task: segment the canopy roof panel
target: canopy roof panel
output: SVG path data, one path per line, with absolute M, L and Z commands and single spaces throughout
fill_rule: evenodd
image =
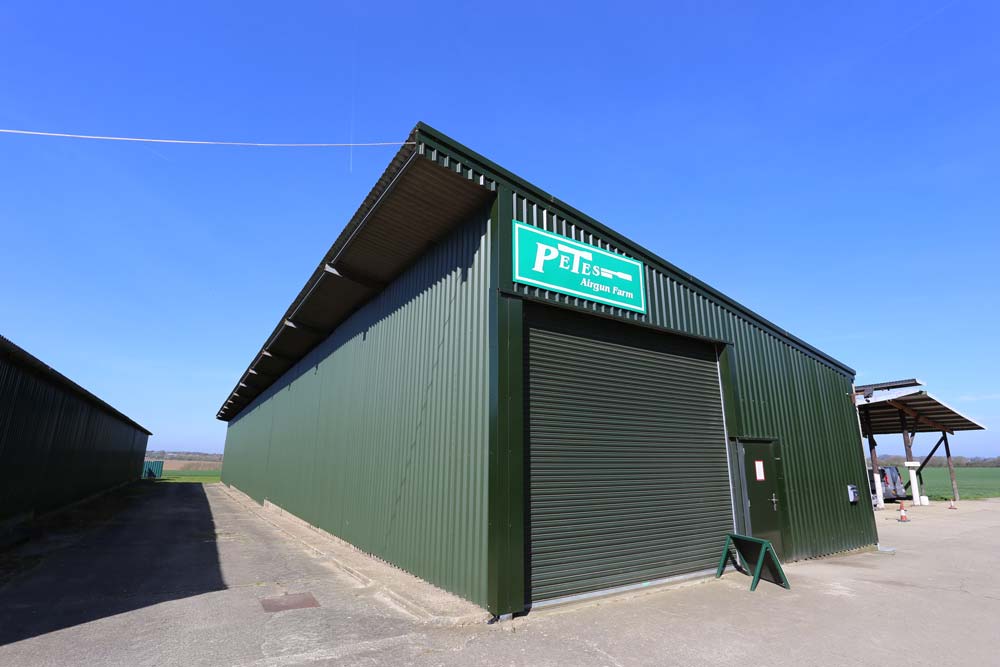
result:
M 949 432 L 976 430 L 985 430 L 985 426 L 960 413 L 925 391 L 911 391 L 883 396 L 866 400 L 861 396 L 856 397 L 863 433 L 866 438 L 869 434 L 869 428 L 874 435 L 893 434 L 901 434 L 903 430 L 902 414 L 905 418 L 907 428 L 912 432 Z

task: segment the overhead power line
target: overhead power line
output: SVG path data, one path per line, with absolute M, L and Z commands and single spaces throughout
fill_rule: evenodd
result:
M 20 135 L 111 141 L 170 144 L 234 146 L 247 147 L 319 148 L 398 146 L 411 144 L 415 142 L 373 142 L 351 143 L 271 143 L 191 140 L 126 137 L 112 136 L 88 135 L 65 133 L 45 132 L 14 129 L 0 129 L 0 133 Z

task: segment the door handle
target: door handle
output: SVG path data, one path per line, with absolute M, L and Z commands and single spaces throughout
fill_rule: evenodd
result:
M 772 495 L 770 499 L 772 503 L 772 505 L 773 511 L 777 511 L 778 498 L 777 498 L 775 493 L 772 493 Z

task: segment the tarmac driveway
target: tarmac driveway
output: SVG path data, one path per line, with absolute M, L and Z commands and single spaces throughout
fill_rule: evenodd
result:
M 46 534 L 0 557 L 0 665 L 491 665 L 838 664 L 995 664 L 1000 647 L 996 631 L 1000 610 L 1000 580 L 995 573 L 1000 545 L 1000 500 L 963 502 L 957 512 L 941 504 L 911 511 L 912 523 L 900 526 L 891 510 L 877 514 L 883 545 L 897 547 L 896 555 L 869 552 L 787 565 L 791 591 L 764 583 L 752 594 L 743 575 L 531 613 L 526 617 L 489 626 L 469 606 L 282 517 L 250 505 L 221 485 L 141 483 L 120 491 L 49 524 Z

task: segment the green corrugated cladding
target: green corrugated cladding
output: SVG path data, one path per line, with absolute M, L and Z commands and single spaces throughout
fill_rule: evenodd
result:
M 164 461 L 160 460 L 148 460 L 144 462 L 141 476 L 143 479 L 156 478 L 161 478 L 163 475 Z
M 781 442 L 789 497 L 787 505 L 791 545 L 786 544 L 787 557 L 791 560 L 818 556 L 874 544 L 877 540 L 873 514 L 867 503 L 848 504 L 847 484 L 865 485 L 865 467 L 852 389 L 853 376 L 808 352 L 795 341 L 742 314 L 655 259 L 620 242 L 609 243 L 610 235 L 527 192 L 502 188 L 512 198 L 513 216 L 520 221 L 641 259 L 646 263 L 649 306 L 645 315 L 508 282 L 506 288 L 512 292 L 626 320 L 731 343 L 732 376 L 724 380 L 731 384 L 727 396 L 736 397 L 738 411 L 726 410 L 731 422 L 727 425 L 730 438 L 776 438 Z
M 0 524 L 11 523 L 53 510 L 129 481 L 139 479 L 145 454 L 148 435 L 14 359 L 0 356 Z
M 229 424 L 222 479 L 261 501 L 268 500 L 382 558 L 499 613 L 523 609 L 524 550 L 522 298 L 558 303 L 567 307 L 726 343 L 721 368 L 729 439 L 774 438 L 781 441 L 788 489 L 788 558 L 801 559 L 873 544 L 876 540 L 874 517 L 866 503 L 847 504 L 846 484 L 864 485 L 865 471 L 850 370 L 652 254 L 422 123 L 416 132 L 418 155 L 458 174 L 481 175 L 496 185 L 495 224 L 474 220 L 434 248 L 377 297 L 362 308 Z M 647 263 L 649 313 L 642 315 L 511 283 L 509 226 L 512 218 L 630 255 Z
M 222 479 L 260 502 L 267 500 L 370 553 L 479 604 L 486 605 L 489 343 L 490 223 L 487 212 L 453 232 L 344 323 L 228 425 Z

